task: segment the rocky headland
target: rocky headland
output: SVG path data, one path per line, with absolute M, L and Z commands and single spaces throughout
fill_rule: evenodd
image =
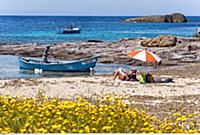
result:
M 101 63 L 129 64 L 130 65 L 139 63 L 128 56 L 127 55 L 128 52 L 137 49 L 142 49 L 146 48 L 151 51 L 155 53 L 162 58 L 162 65 L 176 65 L 186 63 L 195 63 L 200 62 L 200 43 L 198 38 L 186 38 L 178 37 L 170 35 L 164 35 L 166 36 L 161 36 L 153 38 L 137 38 L 123 39 L 119 41 L 115 42 L 76 42 L 72 43 L 68 42 L 54 45 L 49 45 L 51 46 L 50 57 L 63 60 L 72 60 L 91 57 L 91 56 L 96 55 L 100 56 L 98 62 Z M 27 44 L 22 45 L 1 45 L 0 50 L 0 55 L 14 55 L 18 56 L 37 57 L 42 57 L 43 51 L 47 45 Z
M 156 22 L 171 23 L 182 23 L 187 22 L 187 18 L 185 17 L 186 16 L 180 13 L 172 13 L 174 14 L 167 15 L 163 15 L 147 16 L 134 18 L 130 18 L 123 21 L 126 22 L 132 22 L 136 23 L 143 22 Z

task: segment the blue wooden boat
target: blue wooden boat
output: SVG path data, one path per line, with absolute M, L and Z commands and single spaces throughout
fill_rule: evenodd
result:
M 95 56 L 90 58 L 77 60 L 71 61 L 57 61 L 46 63 L 45 64 L 42 60 L 31 58 L 19 57 L 18 60 L 20 69 L 31 70 L 38 69 L 42 69 L 44 71 L 50 71 L 67 72 L 89 72 L 92 67 L 93 69 L 96 65 L 98 58 L 98 56 Z

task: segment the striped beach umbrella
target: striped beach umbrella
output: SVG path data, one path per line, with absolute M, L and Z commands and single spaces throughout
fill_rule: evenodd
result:
M 146 63 L 150 62 L 155 63 L 155 64 L 160 62 L 161 60 L 161 58 L 155 54 L 147 50 L 139 49 L 141 50 L 135 50 L 128 53 L 128 56 L 132 57 L 134 59 L 139 60 L 143 62 L 148 62 Z

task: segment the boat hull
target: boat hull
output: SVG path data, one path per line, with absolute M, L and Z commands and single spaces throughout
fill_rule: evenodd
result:
M 71 31 L 63 30 L 62 34 L 79 34 L 80 32 L 80 30 L 75 30 Z
M 35 60 L 35 59 L 19 57 L 18 60 L 20 69 L 31 70 L 38 69 L 42 69 L 44 71 L 50 71 L 67 72 L 89 72 L 90 70 L 90 68 L 94 68 L 96 65 L 98 58 L 97 56 L 95 57 L 84 59 L 72 61 L 61 62 L 57 62 L 45 63 L 40 60 Z

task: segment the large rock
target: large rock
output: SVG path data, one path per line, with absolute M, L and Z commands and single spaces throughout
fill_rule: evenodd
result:
M 170 15 L 166 15 L 152 16 L 147 16 L 135 18 L 130 18 L 125 20 L 124 22 L 161 22 L 176 23 L 180 23 L 187 22 L 187 19 L 183 14 L 179 13 L 174 13 Z
M 145 39 L 141 41 L 141 45 L 145 47 L 171 47 L 176 45 L 177 39 L 175 36 L 169 35 L 163 35 L 158 37 Z

